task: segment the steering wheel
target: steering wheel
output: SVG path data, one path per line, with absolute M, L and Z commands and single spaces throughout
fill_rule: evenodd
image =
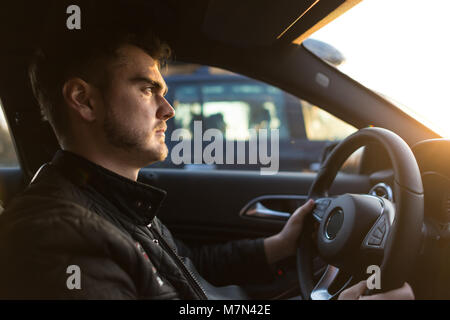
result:
M 366 279 L 378 266 L 380 285 L 377 291 L 386 291 L 403 286 L 414 263 L 421 244 L 424 207 L 423 189 L 420 171 L 411 149 L 397 134 L 385 129 L 372 127 L 359 130 L 345 139 L 335 147 L 321 167 L 309 191 L 309 198 L 314 199 L 316 204 L 312 214 L 305 219 L 303 230 L 297 252 L 297 266 L 301 292 L 303 299 L 324 300 L 333 299 L 350 284 L 357 280 Z M 382 146 L 388 153 L 394 170 L 394 201 L 366 194 L 344 194 L 332 197 L 328 195 L 329 189 L 344 161 L 355 151 L 361 147 L 374 142 Z M 316 284 L 313 275 L 313 237 L 315 241 L 319 257 L 328 265 L 320 280 Z

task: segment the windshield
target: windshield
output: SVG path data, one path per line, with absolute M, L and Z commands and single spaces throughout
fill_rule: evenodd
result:
M 341 52 L 345 59 L 337 68 L 365 86 L 387 98 L 403 110 L 446 138 L 450 138 L 450 98 L 449 94 L 450 82 L 450 42 L 447 37 L 450 26 L 448 15 L 450 7 L 450 0 L 434 0 L 425 2 L 416 0 L 363 0 L 362 2 L 311 36 L 312 39 L 319 40 L 330 44 Z

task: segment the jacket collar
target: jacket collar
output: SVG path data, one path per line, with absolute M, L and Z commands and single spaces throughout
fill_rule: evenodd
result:
M 83 189 L 88 189 L 100 194 L 103 198 L 112 203 L 120 212 L 125 214 L 136 223 L 142 225 L 148 225 L 155 216 L 160 206 L 166 195 L 166 191 L 138 181 L 134 181 L 117 174 L 86 159 L 74 153 L 68 151 L 58 150 L 51 163 L 57 167 L 71 182 Z

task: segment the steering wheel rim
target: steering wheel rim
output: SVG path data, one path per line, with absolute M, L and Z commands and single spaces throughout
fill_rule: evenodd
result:
M 424 206 L 422 181 L 420 171 L 412 151 L 403 139 L 391 131 L 381 128 L 372 127 L 362 129 L 349 136 L 335 147 L 321 167 L 310 189 L 308 197 L 319 201 L 324 197 L 328 197 L 328 191 L 344 161 L 355 151 L 359 148 L 373 142 L 380 144 L 388 152 L 394 171 L 394 185 L 395 205 L 384 199 L 379 200 L 383 208 L 382 212 L 364 225 L 365 231 L 371 223 L 368 233 L 363 235 L 364 239 L 359 250 L 366 253 L 370 246 L 368 240 L 380 226 L 380 222 L 384 216 L 383 224 L 387 226 L 382 246 L 381 273 L 381 291 L 387 291 L 402 286 L 411 270 L 416 258 L 420 245 Z M 297 252 L 297 267 L 302 299 L 315 299 L 319 298 L 330 299 L 337 295 L 350 281 L 346 282 L 335 294 L 329 294 L 328 289 L 339 270 L 330 264 L 322 278 L 316 286 L 313 281 L 312 250 L 312 235 L 314 231 L 314 220 L 318 221 L 318 214 L 308 216 L 305 220 L 302 234 Z M 361 235 L 341 241 L 341 239 L 324 239 L 323 233 L 336 215 L 336 203 L 340 203 L 339 208 L 347 206 L 347 202 L 352 202 L 353 207 L 360 207 L 361 202 L 364 209 L 370 198 L 362 198 L 355 195 L 346 194 L 337 198 L 339 201 L 332 199 L 329 207 L 320 211 L 323 216 L 317 234 L 317 241 L 319 248 L 319 255 L 327 253 L 328 247 L 336 246 L 335 242 L 344 242 L 356 239 L 360 241 Z M 347 213 L 343 213 L 342 224 L 339 228 L 344 229 L 351 219 L 354 227 L 355 221 L 369 219 L 358 217 L 358 213 L 349 209 Z M 338 232 L 338 237 L 345 237 L 344 232 Z M 369 206 L 377 205 L 373 198 Z M 325 261 L 331 257 L 328 253 Z M 355 248 L 360 245 L 356 243 Z

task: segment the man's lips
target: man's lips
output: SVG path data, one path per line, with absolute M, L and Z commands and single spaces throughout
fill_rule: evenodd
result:
M 160 128 L 155 131 L 156 134 L 165 134 L 165 132 L 167 129 L 167 127 L 162 127 L 164 128 Z

